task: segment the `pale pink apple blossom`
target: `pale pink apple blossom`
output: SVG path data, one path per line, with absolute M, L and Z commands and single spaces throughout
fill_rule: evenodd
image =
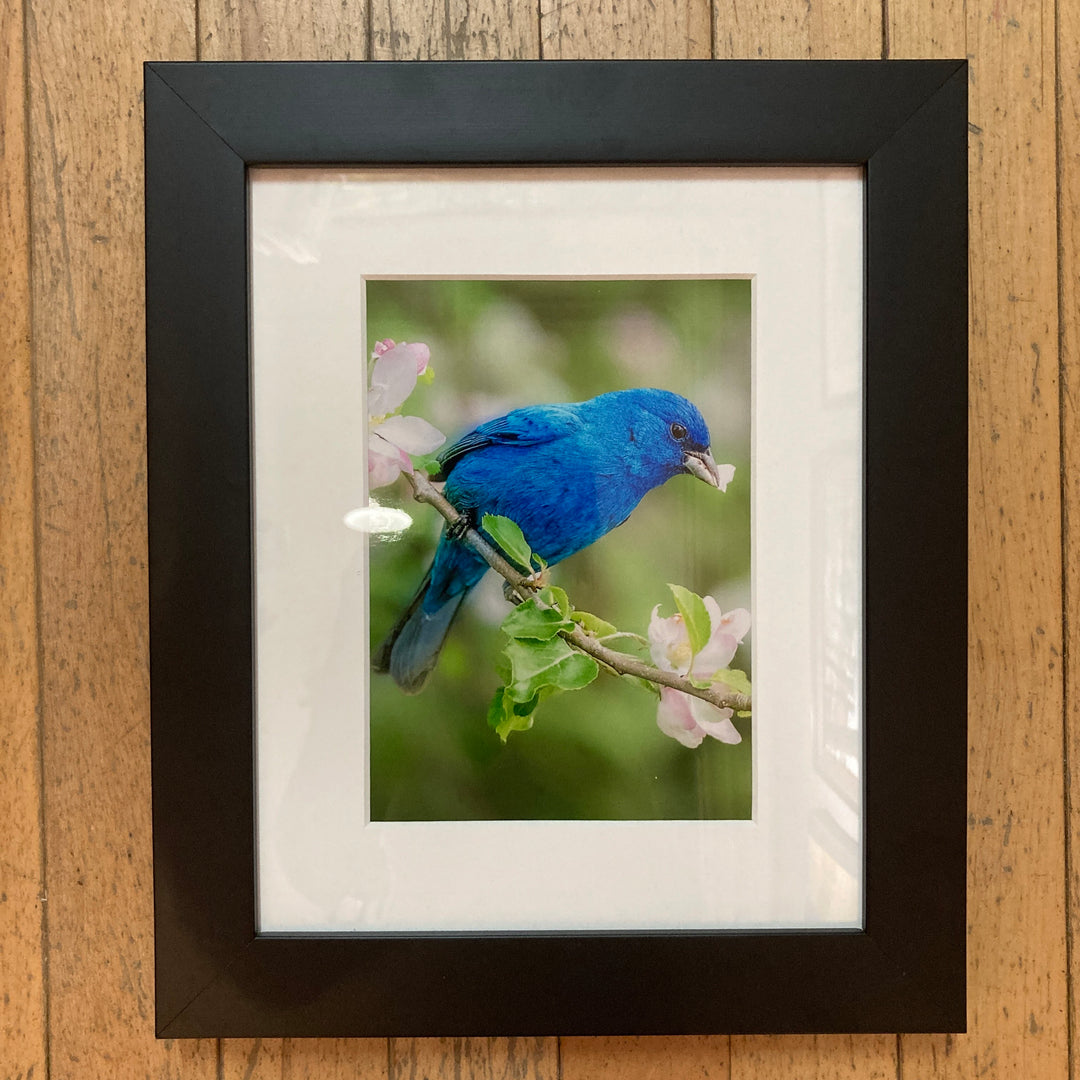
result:
M 704 603 L 712 624 L 708 641 L 697 654 L 693 654 L 688 632 L 681 614 L 665 618 L 658 616 L 659 604 L 653 609 L 648 632 L 650 651 L 653 661 L 660 669 L 723 686 L 715 675 L 729 666 L 739 645 L 750 628 L 750 613 L 740 608 L 724 614 L 713 597 L 705 596 Z M 657 712 L 657 722 L 662 732 L 690 748 L 698 747 L 707 735 L 727 744 L 739 744 L 741 736 L 731 721 L 733 709 L 719 709 L 696 697 L 672 688 L 662 687 Z
M 409 454 L 430 454 L 445 442 L 444 434 L 422 418 L 400 415 L 399 410 L 415 387 L 418 376 L 427 369 L 430 358 L 429 347 L 422 343 L 395 343 L 391 338 L 376 343 L 373 355 L 374 363 L 368 395 L 369 428 L 368 479 L 370 489 L 386 486 L 394 481 L 401 472 L 412 473 L 413 468 Z

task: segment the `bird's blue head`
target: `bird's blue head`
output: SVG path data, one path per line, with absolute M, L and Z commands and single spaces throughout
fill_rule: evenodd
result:
M 619 427 L 624 427 L 626 462 L 652 487 L 680 473 L 690 473 L 714 487 L 720 487 L 721 476 L 710 450 L 710 434 L 706 423 L 697 407 L 680 395 L 662 389 L 645 388 L 613 392 L 594 399 L 610 416 L 619 416 Z

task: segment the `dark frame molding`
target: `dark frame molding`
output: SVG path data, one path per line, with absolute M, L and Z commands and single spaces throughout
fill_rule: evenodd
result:
M 821 62 L 151 63 L 146 65 L 147 353 L 151 674 L 157 1030 L 159 1037 L 961 1031 L 965 1029 L 967 542 L 967 64 L 951 61 Z M 866 356 L 864 455 L 865 923 L 864 931 L 287 935 L 256 933 L 253 752 L 252 597 L 246 169 L 261 164 L 862 164 L 866 170 Z M 916 711 L 908 691 L 913 672 L 934 671 L 933 705 Z

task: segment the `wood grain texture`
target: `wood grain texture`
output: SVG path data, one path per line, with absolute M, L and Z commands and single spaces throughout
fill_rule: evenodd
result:
M 343 3 L 290 3 L 285 0 L 197 0 L 199 14 L 199 60 L 362 60 L 367 58 L 368 51 L 366 6 Z
M 949 18 L 927 2 L 906 2 L 889 10 L 899 20 L 889 37 L 898 55 L 928 55 L 934 50 L 971 57 L 970 109 L 971 335 L 970 419 L 969 888 L 969 1033 L 955 1038 L 904 1037 L 902 1045 L 904 1076 L 963 1077 L 1066 1076 L 1068 1052 L 1065 926 L 1061 535 L 1056 237 L 1054 4 L 1037 0 L 978 0 Z
M 1080 1076 L 1080 1056 L 1076 1042 L 1080 1027 L 1080 880 L 1077 856 L 1080 851 L 1080 795 L 1072 787 L 1073 778 L 1080 778 L 1080 566 L 1080 355 L 1080 10 L 1075 3 L 1058 5 L 1058 179 L 1060 346 L 1062 455 L 1065 611 L 1067 765 L 1066 784 L 1069 837 L 1067 872 L 1068 876 L 1071 1008 L 1070 1029 L 1072 1040 L 1070 1063 L 1073 1080 Z
M 832 1080 L 841 1078 L 863 1080 L 897 1080 L 896 1049 L 897 1038 L 893 1035 L 853 1036 L 844 1035 L 806 1036 L 776 1036 L 732 1037 L 732 1080 L 763 1080 L 770 1077 L 804 1080 Z
M 372 58 L 376 60 L 442 59 L 446 60 L 537 59 L 540 54 L 539 34 L 535 7 L 520 0 L 371 0 Z
M 944 0 L 890 0 L 886 30 L 888 49 L 887 59 L 935 59 L 962 58 L 967 56 L 967 28 L 963 8 Z
M 882 3 L 865 0 L 850 3 L 840 0 L 727 0 L 716 0 L 714 11 L 714 52 L 717 59 L 796 59 L 809 58 L 832 59 L 871 59 L 883 56 Z
M 558 1041 L 552 1038 L 439 1038 L 435 1039 L 392 1039 L 389 1063 L 389 1080 L 513 1080 L 560 1080 Z
M 711 55 L 711 12 L 708 0 L 631 0 L 627 3 L 608 0 L 539 0 L 543 59 L 708 59 Z
M 126 4 L 104 6 L 28 0 L 27 23 L 31 141 L 34 381 L 37 409 L 37 527 L 39 546 L 48 912 L 50 1080 L 72 1077 L 213 1077 L 216 1059 L 214 1044 L 159 1045 L 153 1037 L 153 953 L 147 652 L 143 298 L 142 61 L 144 57 L 191 57 L 194 43 L 193 10 Z
M 565 1038 L 561 1040 L 562 1078 L 596 1080 L 719 1080 L 730 1076 L 729 1039 L 725 1036 L 704 1037 L 625 1037 Z
M 347 1080 L 388 1080 L 388 1041 L 384 1039 L 232 1039 L 220 1040 L 221 1067 L 216 1080 Z
M 0 635 L 0 685 L 5 693 L 0 719 L 0 819 L 4 824 L 0 855 L 0 1078 L 45 1074 L 46 1031 L 42 925 L 43 870 L 40 795 L 39 687 L 35 571 L 30 323 L 29 205 L 24 89 L 23 9 L 21 0 L 0 0 L 0 251 L 6 254 L 0 262 Z

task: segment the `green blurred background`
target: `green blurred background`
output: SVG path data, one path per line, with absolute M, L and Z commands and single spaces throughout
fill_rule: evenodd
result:
M 723 610 L 750 606 L 750 401 L 751 293 L 749 280 L 541 281 L 367 281 L 368 356 L 379 339 L 427 342 L 436 378 L 415 390 L 402 411 L 430 420 L 452 440 L 476 424 L 524 404 L 577 401 L 614 389 L 653 385 L 680 393 L 696 403 L 710 427 L 714 458 L 737 468 L 725 494 L 689 476 L 679 476 L 647 495 L 625 524 L 551 571 L 576 607 L 596 613 L 624 630 L 645 634 L 654 604 L 667 616 L 675 611 L 667 581 L 716 597 Z M 583 691 L 558 695 L 539 709 L 532 730 L 511 735 L 505 746 L 485 722 L 488 705 L 499 682 L 493 662 L 506 640 L 497 627 L 509 610 L 496 575 L 489 573 L 458 615 L 435 671 L 420 696 L 404 696 L 386 675 L 371 676 L 371 815 L 373 820 L 571 819 L 741 819 L 751 817 L 751 720 L 735 719 L 744 741 L 732 747 L 709 738 L 697 749 L 685 748 L 658 730 L 655 697 L 605 673 Z M 404 507 L 414 518 L 414 525 L 396 538 L 370 540 L 370 601 L 373 651 L 407 604 L 432 556 L 443 521 L 433 509 L 415 504 L 401 480 L 374 493 L 380 504 Z M 750 673 L 749 636 L 732 664 Z

